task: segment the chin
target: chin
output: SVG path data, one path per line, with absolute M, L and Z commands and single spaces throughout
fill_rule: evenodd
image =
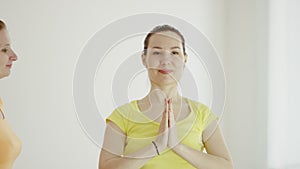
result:
M 160 86 L 164 86 L 177 85 L 178 84 L 177 81 L 176 82 L 173 78 L 172 80 L 159 80 L 155 81 L 156 84 Z
M 0 79 L 4 78 L 5 77 L 9 76 L 10 72 L 5 72 L 7 73 L 1 73 L 0 75 Z

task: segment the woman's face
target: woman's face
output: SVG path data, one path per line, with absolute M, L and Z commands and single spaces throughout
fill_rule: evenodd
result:
M 12 67 L 12 63 L 17 60 L 17 57 L 13 50 L 11 49 L 10 44 L 8 33 L 6 29 L 1 29 L 0 32 L 0 78 L 2 78 L 8 76 Z
M 184 66 L 187 58 L 183 51 L 182 41 L 180 37 L 175 33 L 170 31 L 164 32 L 156 33 L 151 36 L 149 40 L 147 52 L 142 56 L 143 60 L 143 64 L 145 65 L 148 70 L 148 73 L 150 81 L 160 86 L 163 85 L 177 84 L 181 77 L 183 72 Z

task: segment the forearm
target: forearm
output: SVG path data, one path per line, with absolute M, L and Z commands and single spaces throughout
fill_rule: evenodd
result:
M 199 169 L 233 169 L 233 163 L 232 165 L 231 159 L 227 159 L 220 157 L 204 153 L 205 152 L 198 151 L 189 147 L 185 145 L 180 143 L 181 144 L 176 145 L 172 150 L 177 154 L 189 162 L 194 166 Z
M 157 153 L 155 147 L 154 148 L 153 144 L 151 144 L 134 153 L 122 156 L 117 156 L 109 159 L 105 161 L 105 164 L 101 165 L 100 163 L 99 167 L 100 165 L 99 169 L 139 169 L 143 166 L 152 158 L 157 155 Z

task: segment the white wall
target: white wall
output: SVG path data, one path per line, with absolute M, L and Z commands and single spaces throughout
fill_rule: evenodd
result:
M 267 62 L 268 56 L 267 44 L 268 38 L 268 5 L 266 0 L 251 0 L 247 1 L 233 0 L 229 0 L 226 5 L 227 21 L 225 25 L 226 35 L 224 39 L 226 52 L 224 62 L 227 81 L 227 98 L 224 119 L 224 129 L 226 138 L 233 157 L 235 168 L 240 169 L 263 169 L 267 168 L 267 138 L 266 134 L 267 122 L 267 71 L 268 66 Z
M 223 116 L 222 126 L 236 169 L 265 169 L 269 167 L 268 163 L 270 152 L 267 147 L 274 141 L 267 138 L 268 134 L 267 126 L 270 121 L 268 117 L 268 100 L 269 96 L 268 72 L 270 65 L 268 58 L 269 52 L 269 15 L 270 1 L 264 0 L 248 0 L 244 1 L 234 0 L 221 1 L 217 0 L 164 1 L 155 0 L 144 2 L 139 0 L 129 1 L 63 0 L 45 1 L 29 0 L 25 1 L 9 0 L 0 0 L 0 17 L 7 22 L 13 45 L 19 55 L 19 59 L 14 66 L 12 76 L 0 80 L 0 95 L 5 104 L 7 117 L 11 125 L 23 141 L 23 150 L 15 165 L 16 169 L 54 168 L 61 169 L 71 168 L 75 169 L 90 168 L 97 168 L 99 148 L 89 140 L 82 130 L 77 119 L 73 103 L 72 90 L 72 80 L 76 62 L 81 50 L 92 35 L 106 25 L 117 19 L 134 14 L 149 12 L 156 12 L 169 14 L 183 19 L 191 23 L 205 33 L 213 43 L 221 56 L 224 64 L 227 82 L 227 94 L 225 112 Z M 289 9 L 288 32 L 290 51 L 288 61 L 290 67 L 288 79 L 292 79 L 288 87 L 290 112 L 288 128 L 291 130 L 287 134 L 291 139 L 285 144 L 289 145 L 287 153 L 292 154 L 290 164 L 297 167 L 298 148 L 296 143 L 299 138 L 295 136 L 297 120 L 299 116 L 296 101 L 299 81 L 293 81 L 297 71 L 297 41 L 299 26 L 296 21 L 299 15 L 296 7 L 300 4 L 295 0 L 289 0 Z
M 287 133 L 287 143 L 288 147 L 287 151 L 288 157 L 287 166 L 292 169 L 296 169 L 300 168 L 300 144 L 299 146 L 300 139 L 300 135 L 298 134 L 300 126 L 299 120 L 300 118 L 299 98 L 300 94 L 300 80 L 299 75 L 300 69 L 299 64 L 300 66 L 300 53 L 299 49 L 300 39 L 300 21 L 299 23 L 300 17 L 300 13 L 299 9 L 300 5 L 300 2 L 296 0 L 289 0 L 287 4 L 288 13 L 287 14 L 288 18 L 287 19 L 287 43 L 288 49 L 287 56 L 287 74 L 288 72 L 287 79 L 288 79 L 287 83 L 288 85 L 287 90 L 288 96 L 287 100 L 288 104 L 287 103 L 288 109 L 288 117 L 286 121 L 288 126 Z
M 50 169 L 54 168 L 61 169 L 74 168 L 72 169 L 97 168 L 99 148 L 90 141 L 81 129 L 77 119 L 73 104 L 72 89 L 72 80 L 76 62 L 81 50 L 89 38 L 97 31 L 112 21 L 129 15 L 146 12 L 156 12 L 170 14 L 184 19 L 199 28 L 211 39 L 221 56 L 224 56 L 224 26 L 225 22 L 224 7 L 224 1 L 215 0 L 207 1 L 199 1 L 195 0 L 175 2 L 170 0 L 162 1 L 157 0 L 144 2 L 139 0 L 131 1 L 98 1 L 72 0 L 36 1 L 32 0 L 22 1 L 12 0 L 8 1 L 0 0 L 0 17 L 7 22 L 13 45 L 19 55 L 19 59 L 14 66 L 12 76 L 1 80 L 0 87 L 0 92 L 6 108 L 6 113 L 10 123 L 23 142 L 23 150 L 15 164 L 15 169 L 30 169 L 39 168 Z M 233 142 L 232 138 L 229 142 Z
M 300 81 L 298 77 L 299 71 L 300 71 L 299 66 L 300 61 L 299 56 L 299 40 L 300 36 L 299 31 L 300 26 L 299 21 L 300 17 L 299 6 L 300 5 L 299 1 L 293 0 L 275 0 L 270 3 L 270 26 L 269 51 L 270 49 L 269 61 L 270 65 L 269 70 L 269 112 L 268 117 L 269 121 L 268 130 L 268 167 L 272 169 L 296 169 L 300 168 L 300 162 L 299 158 L 300 146 L 299 147 L 300 136 L 298 133 L 300 126 L 298 121 L 300 117 L 299 112 L 299 96 L 300 92 L 299 87 Z

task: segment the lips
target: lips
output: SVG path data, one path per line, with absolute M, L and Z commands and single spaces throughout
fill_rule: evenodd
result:
M 12 64 L 8 64 L 10 65 L 6 65 L 6 67 L 11 68 L 12 66 Z
M 165 74 L 169 74 L 173 72 L 172 70 L 165 69 L 162 69 L 158 70 L 160 73 Z

